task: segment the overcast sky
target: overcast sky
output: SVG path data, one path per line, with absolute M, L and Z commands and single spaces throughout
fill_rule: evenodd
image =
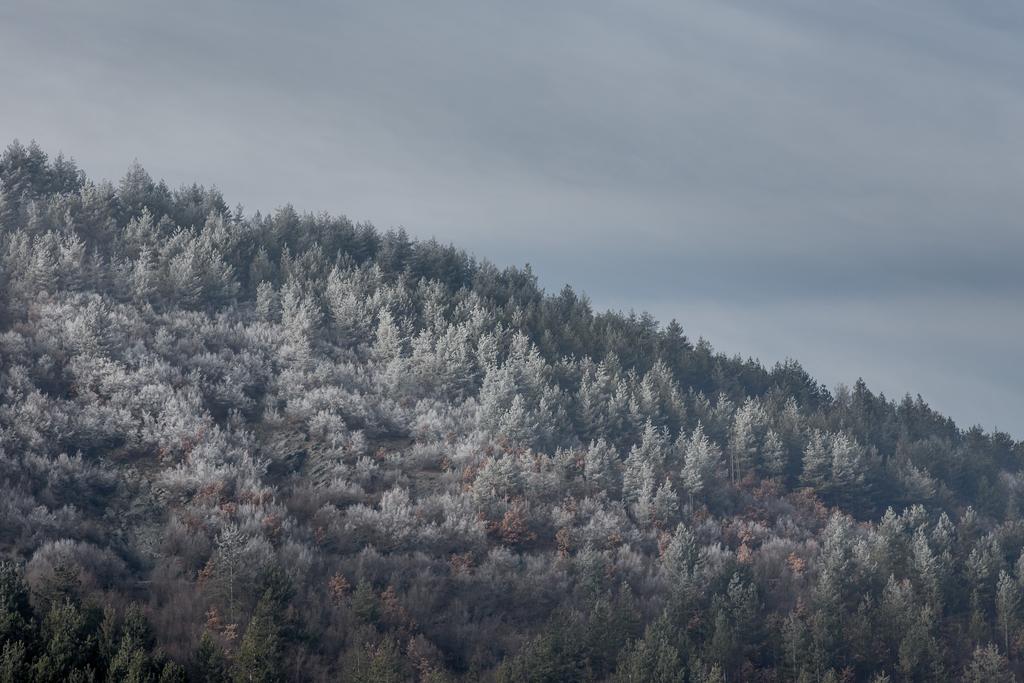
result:
M 454 243 L 499 264 L 531 263 L 549 292 L 569 282 L 601 308 L 648 310 L 664 321 L 677 317 L 691 337 L 706 336 L 718 349 L 771 362 L 793 356 L 828 386 L 861 378 L 890 397 L 916 393 L 964 426 L 976 423 L 1024 437 L 1024 7 L 1012 0 L 607 2 L 602 0 L 467 2 L 205 2 L 4 0 L 0 5 L 0 134 L 72 155 L 91 176 L 118 179 L 134 158 L 173 185 L 195 181 L 220 187 L 229 203 L 266 211 L 290 202 L 301 210 L 324 210 Z

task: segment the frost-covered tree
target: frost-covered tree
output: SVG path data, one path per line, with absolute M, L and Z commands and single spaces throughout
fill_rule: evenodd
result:
M 832 455 L 829 449 L 830 445 L 827 435 L 816 429 L 811 434 L 803 451 L 803 467 L 801 475 L 801 483 L 805 486 L 823 488 L 827 485 L 831 478 L 832 462 Z
M 763 469 L 769 476 L 784 479 L 789 469 L 789 463 L 788 452 L 783 441 L 777 432 L 769 428 L 766 432 L 763 447 Z
M 738 481 L 758 464 L 760 452 L 760 443 L 762 439 L 767 417 L 764 410 L 759 401 L 748 399 L 734 414 L 729 436 L 727 451 L 729 462 L 729 472 L 730 480 L 734 483 Z
M 619 459 L 618 454 L 612 446 L 602 439 L 592 442 L 584 454 L 584 474 L 589 490 L 593 492 L 605 491 L 613 496 L 621 484 L 621 475 L 619 471 Z
M 713 486 L 721 458 L 720 450 L 710 440 L 704 433 L 702 424 L 698 423 L 687 444 L 683 460 L 683 465 L 680 475 L 682 486 L 689 496 L 691 507 L 695 499 L 702 496 Z

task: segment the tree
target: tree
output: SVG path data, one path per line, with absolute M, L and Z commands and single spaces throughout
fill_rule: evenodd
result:
M 26 270 L 27 284 L 34 292 L 44 292 L 52 294 L 58 290 L 59 281 L 58 260 L 57 252 L 58 246 L 54 233 L 48 233 L 34 240 L 31 258 Z
M 829 449 L 831 458 L 830 478 L 826 491 L 836 499 L 846 504 L 848 508 L 861 502 L 861 490 L 864 484 L 865 476 L 865 455 L 862 447 L 844 433 L 838 433 L 833 436 L 831 445 Z
M 29 599 L 29 591 L 19 567 L 11 561 L 0 561 L 0 646 L 10 643 L 31 642 L 34 636 L 32 608 Z
M 614 389 L 614 380 L 605 363 L 601 362 L 595 366 L 591 365 L 584 369 L 576 399 L 576 405 L 579 417 L 582 436 L 593 439 L 609 437 L 609 409 Z
M 1010 633 L 1016 629 L 1021 600 L 1020 590 L 1017 581 L 1006 571 L 1000 570 L 996 591 L 996 607 L 997 617 L 1004 641 L 1004 652 L 1010 653 Z
M 623 475 L 622 497 L 625 502 L 630 503 L 635 507 L 639 507 L 643 503 L 647 503 L 656 485 L 657 479 L 657 472 L 655 464 L 649 460 L 642 457 L 642 452 L 635 448 L 626 460 Z
M 355 643 L 345 654 L 342 665 L 342 680 L 357 683 L 400 683 L 411 679 L 405 670 L 397 643 L 392 637 L 385 637 L 380 639 L 365 638 L 362 642 Z
M 213 561 L 213 568 L 218 585 L 226 601 L 228 610 L 228 617 L 231 623 L 235 623 L 236 615 L 237 596 L 241 595 L 242 588 L 239 584 L 244 571 L 243 558 L 243 552 L 246 542 L 246 538 L 242 530 L 236 524 L 228 524 L 222 528 L 215 541 L 217 551 Z
M 230 679 L 228 662 L 222 649 L 209 631 L 204 630 L 198 647 L 193 658 L 192 669 L 196 680 L 202 683 L 227 683 Z
M 764 471 L 770 476 L 784 480 L 788 471 L 788 452 L 781 438 L 777 432 L 769 428 L 766 433 L 763 449 L 763 457 Z
M 942 583 L 942 578 L 939 559 L 935 555 L 931 549 L 924 528 L 920 528 L 915 533 L 912 548 L 912 564 L 918 586 L 931 605 L 940 613 L 942 609 L 941 593 Z
M 899 645 L 899 670 L 905 677 L 928 680 L 943 680 L 945 675 L 941 648 L 935 634 L 935 616 L 932 608 L 925 606 L 909 622 L 909 627 Z
M 38 197 L 51 189 L 51 180 L 47 155 L 33 139 L 27 148 L 17 140 L 14 140 L 0 157 L 0 178 L 6 193 L 16 201 L 20 201 L 22 197 L 30 199 Z
M 311 357 L 314 335 L 320 320 L 320 312 L 319 308 L 312 298 L 305 293 L 299 283 L 290 280 L 283 288 L 281 294 L 281 323 L 291 356 L 300 363 L 307 363 Z
M 730 481 L 736 483 L 745 474 L 758 464 L 759 444 L 767 417 L 763 408 L 757 400 L 748 398 L 740 408 L 735 413 L 729 435 L 727 452 L 729 456 L 729 469 Z
M 590 492 L 595 493 L 605 491 L 613 496 L 622 484 L 618 469 L 618 455 L 613 447 L 608 444 L 603 438 L 591 443 L 584 455 L 584 475 Z
M 277 614 L 281 606 L 274 601 L 271 595 L 267 592 L 257 604 L 240 645 L 234 668 L 234 678 L 237 683 L 271 683 L 284 680 L 283 646 Z
M 69 601 L 54 603 L 43 623 L 42 636 L 42 652 L 33 667 L 35 680 L 46 683 L 78 679 L 87 680 L 98 675 L 102 669 L 99 628 L 101 620 L 101 612 L 93 607 L 81 607 Z
M 20 641 L 14 641 L 3 644 L 0 653 L 0 683 L 18 683 L 30 680 L 31 670 L 25 643 Z
M 267 281 L 262 281 L 257 285 L 256 294 L 256 310 L 258 317 L 266 322 L 274 322 L 279 320 L 280 310 L 280 302 L 278 298 L 277 293 L 271 283 Z
M 531 681 L 537 683 L 551 683 L 579 681 L 585 680 L 587 648 L 575 615 L 558 614 L 554 617 L 537 636 L 528 641 L 516 656 L 508 659 L 498 670 L 496 678 L 499 682 Z
M 643 638 L 626 646 L 620 654 L 617 666 L 611 680 L 616 683 L 682 683 L 685 679 L 685 669 L 675 644 L 676 634 L 667 615 L 663 614 L 646 628 Z
M 153 643 L 153 637 L 150 625 L 138 605 L 133 603 L 126 611 L 121 627 L 120 643 L 108 667 L 107 678 L 111 683 L 122 681 L 136 681 L 151 680 L 155 678 L 159 669 L 156 662 L 152 661 L 149 652 Z
M 690 496 L 690 504 L 692 508 L 695 497 L 700 496 L 712 485 L 721 455 L 719 450 L 704 433 L 702 425 L 698 422 L 686 447 L 681 477 L 683 487 Z
M 380 615 L 380 601 L 370 582 L 365 579 L 360 579 L 351 598 L 351 604 L 353 612 L 357 618 L 367 624 L 374 624 L 378 619 Z
M 1011 669 L 1007 659 L 993 643 L 985 647 L 977 646 L 970 661 L 964 671 L 963 678 L 963 683 L 1013 683 L 1016 679 Z
M 650 512 L 652 520 L 660 528 L 664 528 L 668 526 L 677 518 L 678 510 L 678 497 L 674 489 L 670 480 L 666 478 L 658 488 L 654 495 L 650 505 Z
M 814 430 L 808 440 L 803 455 L 803 468 L 801 476 L 801 483 L 805 486 L 817 489 L 825 489 L 831 477 L 831 455 L 825 434 L 818 430 Z
M 590 669 L 597 679 L 602 680 L 610 674 L 616 663 L 616 657 L 627 641 L 633 638 L 630 621 L 635 617 L 626 610 L 622 610 L 622 600 L 613 602 L 602 596 L 597 599 L 587 618 L 584 640 Z

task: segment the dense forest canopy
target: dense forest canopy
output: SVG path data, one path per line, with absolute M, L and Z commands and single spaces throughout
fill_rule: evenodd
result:
M 14 141 L 0 160 L 0 680 L 692 681 L 1014 680 L 1024 648 L 1024 522 L 1020 521 L 1024 445 L 1003 434 L 960 428 L 917 397 L 891 401 L 860 382 L 828 392 L 793 361 L 771 367 L 725 355 L 648 315 L 597 312 L 571 288 L 547 295 L 529 268 L 496 268 L 453 247 L 286 206 L 267 216 L 230 207 L 217 190 L 194 185 L 173 190 L 134 163 L 117 184 L 90 181 L 72 160 Z

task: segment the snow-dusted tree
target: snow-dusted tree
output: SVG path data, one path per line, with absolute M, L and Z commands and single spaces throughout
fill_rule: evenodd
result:
M 831 444 L 831 474 L 832 486 L 838 489 L 844 489 L 848 487 L 857 487 L 863 484 L 865 472 L 864 453 L 863 448 L 845 433 L 838 433 L 833 436 Z
M 667 456 L 667 440 L 664 432 L 648 420 L 643 430 L 640 443 L 634 445 L 624 463 L 623 486 L 623 500 L 630 503 L 650 503 L 657 481 L 663 476 L 665 463 Z
M 372 323 L 375 313 L 372 303 L 370 287 L 375 286 L 375 277 L 362 277 L 354 269 L 344 270 L 335 267 L 328 277 L 324 297 L 335 334 L 334 342 L 344 346 L 352 346 L 369 341 L 372 330 Z
M 963 683 L 1013 683 L 1017 680 L 1006 656 L 999 651 L 996 645 L 990 644 L 984 647 L 978 645 L 975 649 L 972 657 L 964 671 L 963 678 Z
M 661 555 L 661 565 L 674 595 L 691 599 L 699 588 L 698 575 L 700 570 L 701 552 L 701 547 L 692 529 L 680 522 Z
M 1016 579 L 1004 570 L 1001 570 L 998 578 L 995 597 L 996 611 L 999 627 L 1003 640 L 1004 652 L 1009 652 L 1010 636 L 1017 628 L 1021 603 L 1021 593 L 1019 585 Z
M 255 307 L 257 317 L 264 322 L 274 322 L 279 319 L 280 307 L 280 303 L 279 298 L 273 284 L 267 281 L 262 281 L 257 285 Z
M 77 234 L 73 233 L 62 237 L 58 250 L 58 265 L 60 284 L 63 289 L 74 291 L 81 291 L 85 286 L 87 279 L 86 265 L 87 245 Z
M 695 498 L 703 495 L 714 484 L 721 459 L 721 454 L 718 448 L 704 433 L 702 425 L 699 421 L 690 438 L 685 450 L 680 480 L 683 487 L 689 496 L 691 507 Z
M 172 300 L 178 305 L 189 308 L 194 308 L 200 305 L 203 292 L 203 284 L 196 253 L 193 248 L 175 255 L 168 261 L 166 275 L 167 297 Z
M 295 280 L 285 283 L 281 293 L 281 323 L 286 345 L 291 357 L 302 363 L 308 362 L 312 353 L 312 346 L 316 331 L 320 322 L 321 313 L 318 304 L 302 288 Z
M 800 480 L 803 485 L 815 488 L 824 488 L 830 480 L 832 459 L 829 449 L 830 444 L 827 435 L 819 430 L 814 430 L 809 437 L 803 453 L 803 467 Z
M 923 528 L 919 528 L 915 533 L 912 545 L 912 564 L 915 580 L 921 592 L 932 606 L 940 613 L 942 609 L 942 573 L 939 560 L 931 549 L 927 536 Z
M 605 491 L 611 496 L 617 491 L 622 482 L 619 470 L 619 457 L 617 451 L 603 439 L 592 442 L 584 455 L 584 474 L 587 484 L 588 490 L 593 493 Z
M 234 524 L 228 524 L 221 529 L 215 540 L 216 553 L 212 561 L 211 568 L 225 599 L 230 621 L 235 623 L 237 599 L 245 588 L 240 580 L 241 576 L 245 573 L 244 562 L 244 550 L 248 539 L 240 527 Z
M 609 405 L 615 385 L 613 378 L 604 362 L 595 364 L 587 358 L 582 364 L 580 386 L 576 398 L 576 407 L 581 428 L 581 438 L 590 439 L 608 437 Z
M 528 448 L 537 436 L 539 425 L 535 422 L 531 413 L 527 408 L 523 396 L 517 393 L 513 397 L 508 409 L 499 421 L 497 432 L 502 438 L 507 439 L 510 444 L 518 448 Z
M 729 434 L 727 449 L 729 460 L 729 472 L 730 480 L 734 483 L 740 480 L 758 464 L 759 449 L 767 418 L 765 411 L 760 402 L 752 398 L 748 398 L 740 408 L 735 412 Z
M 60 280 L 59 276 L 58 253 L 59 245 L 55 233 L 47 233 L 34 240 L 32 248 L 31 257 L 26 269 L 27 284 L 35 292 L 42 292 L 53 293 L 57 291 Z
M 131 300 L 137 304 L 151 303 L 158 292 L 160 284 L 160 275 L 156 255 L 150 248 L 145 247 L 139 250 L 138 256 L 130 262 L 130 269 L 128 273 L 128 284 Z
M 658 488 L 654 494 L 650 504 L 650 516 L 653 522 L 662 528 L 667 527 L 677 519 L 679 509 L 678 496 L 670 480 L 666 478 Z
M 784 479 L 788 471 L 788 452 L 779 434 L 772 429 L 767 429 L 762 450 L 762 457 L 763 469 L 768 476 Z
M 659 360 L 642 376 L 635 397 L 636 407 L 635 411 L 640 419 L 636 424 L 639 429 L 647 420 L 670 433 L 676 433 L 685 421 L 685 407 L 676 382 L 671 371 L 665 363 Z

